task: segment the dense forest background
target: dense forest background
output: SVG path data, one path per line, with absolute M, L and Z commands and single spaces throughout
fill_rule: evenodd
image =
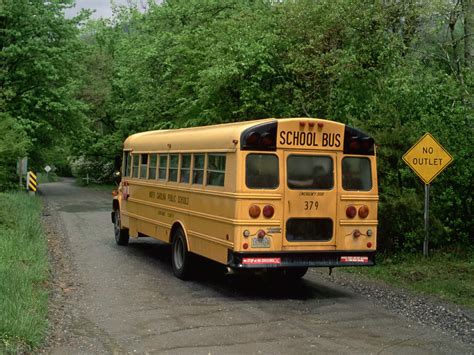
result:
M 185 0 L 168 0 L 159 5 L 152 2 L 116 8 L 112 19 L 90 20 L 87 10 L 71 20 L 64 17 L 64 9 L 72 5 L 72 0 L 0 0 L 0 133 L 0 190 L 13 188 L 17 182 L 16 165 L 18 157 L 27 155 L 33 167 L 39 170 L 46 164 L 54 165 L 60 174 L 89 175 L 98 180 L 110 179 L 112 162 L 126 136 L 143 130 L 192 126 L 270 117 L 315 117 L 331 119 L 357 127 L 374 136 L 378 147 L 380 197 L 379 234 L 382 249 L 390 251 L 412 251 L 420 248 L 423 238 L 423 184 L 401 160 L 402 154 L 426 132 L 432 133 L 454 157 L 454 163 L 432 183 L 431 192 L 432 245 L 438 248 L 465 248 L 474 244 L 472 209 L 473 173 L 473 107 L 474 9 L 472 0 Z

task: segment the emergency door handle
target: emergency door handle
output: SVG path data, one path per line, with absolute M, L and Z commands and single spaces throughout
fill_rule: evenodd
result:
M 290 202 L 288 199 L 288 212 L 292 212 L 289 210 L 291 210 L 290 206 Z

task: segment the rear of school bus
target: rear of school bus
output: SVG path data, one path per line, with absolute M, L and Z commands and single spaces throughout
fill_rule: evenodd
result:
M 302 276 L 308 267 L 370 266 L 375 264 L 378 192 L 374 140 L 364 133 L 340 123 L 325 120 L 304 118 L 275 120 L 260 123 L 244 130 L 240 136 L 239 172 L 241 172 L 239 190 L 241 194 L 238 204 L 238 227 L 235 234 L 233 250 L 229 250 L 228 265 L 236 269 L 277 268 L 284 270 L 299 270 Z

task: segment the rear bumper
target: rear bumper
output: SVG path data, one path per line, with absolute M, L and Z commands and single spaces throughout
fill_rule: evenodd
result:
M 229 251 L 228 258 L 228 266 L 232 268 L 243 269 L 273 268 L 286 267 L 330 267 L 353 266 L 375 266 L 375 251 L 351 251 L 297 252 L 287 253 L 283 252 L 261 253 L 246 253 Z

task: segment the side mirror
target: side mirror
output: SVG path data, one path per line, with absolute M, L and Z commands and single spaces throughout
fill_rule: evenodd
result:
M 117 185 L 119 185 L 121 181 L 121 172 L 117 170 L 117 171 L 114 172 L 114 181 L 115 181 Z
M 116 155 L 114 161 L 114 169 L 115 171 L 119 171 L 121 170 L 122 160 L 120 155 Z

